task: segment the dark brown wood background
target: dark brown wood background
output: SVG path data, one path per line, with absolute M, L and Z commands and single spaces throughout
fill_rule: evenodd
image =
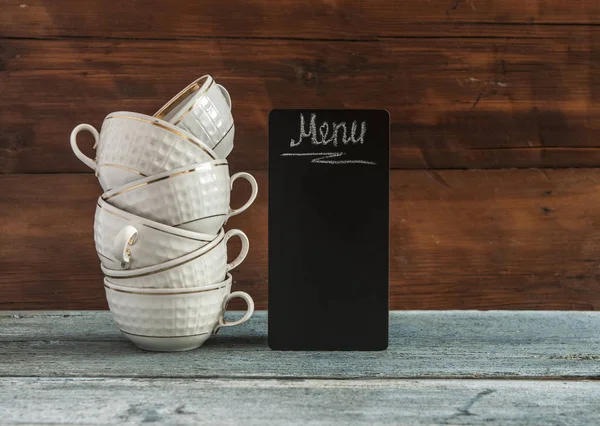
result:
M 209 73 L 230 90 L 236 124 L 236 149 L 229 158 L 232 171 L 251 171 L 259 180 L 261 194 L 250 210 L 229 223 L 244 230 L 251 239 L 250 257 L 234 273 L 237 288 L 250 292 L 260 309 L 267 308 L 267 114 L 271 108 L 387 108 L 392 115 L 391 234 L 391 308 L 400 309 L 600 309 L 600 19 L 600 0 L 404 0 L 305 0 L 213 0 L 209 1 L 103 0 L 0 0 L 0 309 L 94 309 L 106 307 L 92 232 L 94 201 L 102 192 L 92 173 L 72 155 L 68 140 L 71 129 L 81 121 L 98 126 L 110 111 L 128 110 L 151 114 L 195 77 Z M 237 203 L 245 194 L 235 193 Z

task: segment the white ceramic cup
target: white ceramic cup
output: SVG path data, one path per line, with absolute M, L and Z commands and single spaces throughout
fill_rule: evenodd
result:
M 235 131 L 233 117 L 231 113 L 231 97 L 224 87 L 216 83 L 211 76 L 205 75 L 191 83 L 162 107 L 154 116 L 169 122 L 189 132 L 215 151 L 220 158 L 226 158 L 233 148 Z
M 103 122 L 100 133 L 90 124 L 80 124 L 73 129 L 70 138 L 72 150 L 82 162 L 95 171 L 101 185 L 105 191 L 140 179 L 187 165 L 218 159 L 217 154 L 194 136 L 181 128 L 160 119 L 146 115 L 130 112 L 115 112 L 108 115 Z M 95 139 L 96 159 L 91 159 L 81 152 L 77 144 L 77 136 L 82 131 L 89 131 Z
M 107 300 L 114 319 L 118 326 L 125 336 L 141 349 L 153 351 L 183 351 L 199 347 L 220 328 L 238 325 L 247 321 L 254 313 L 254 302 L 247 293 L 238 291 L 231 293 L 232 278 L 229 273 L 225 280 L 210 287 L 182 289 L 155 289 L 149 290 L 131 289 L 113 284 L 109 279 L 105 279 L 104 283 Z M 235 298 L 241 298 L 247 302 L 247 310 L 241 319 L 226 323 L 224 316 L 228 303 Z
M 102 265 L 110 269 L 128 269 L 133 270 L 166 262 L 178 258 L 203 247 L 215 239 L 217 235 L 203 234 L 172 227 L 137 216 L 117 208 L 104 201 L 100 197 L 97 202 L 94 225 L 94 234 L 95 246 Z
M 227 160 L 216 160 L 180 168 L 139 180 L 131 184 L 115 188 L 103 194 L 102 199 L 110 204 L 128 212 L 167 225 L 207 234 L 216 234 L 229 217 L 239 214 L 247 209 L 254 201 L 258 192 L 258 185 L 253 176 L 247 173 L 238 173 L 230 177 Z M 244 205 L 237 209 L 230 208 L 230 194 L 234 183 L 239 177 L 248 181 L 252 188 L 251 196 Z
M 228 272 L 240 265 L 248 254 L 249 246 L 249 241 L 245 233 L 236 229 L 225 232 L 222 229 L 216 239 L 203 247 L 182 257 L 163 263 L 144 268 L 133 270 L 113 270 L 101 265 L 102 270 L 106 277 L 114 284 L 130 288 L 152 288 L 156 289 L 175 288 L 198 288 L 212 285 L 223 280 Z M 241 240 L 241 249 L 239 254 L 231 263 L 227 263 L 228 252 L 227 247 L 228 241 L 235 236 Z

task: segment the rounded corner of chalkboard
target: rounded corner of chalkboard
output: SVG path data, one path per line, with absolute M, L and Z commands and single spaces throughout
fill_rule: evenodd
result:
M 277 351 L 281 351 L 285 349 L 284 347 L 273 341 L 269 338 L 268 339 L 268 347 L 272 350 Z
M 388 341 L 384 341 L 386 342 L 375 350 L 379 351 L 386 351 L 389 347 L 389 340 Z
M 273 114 L 278 112 L 279 111 L 281 110 L 277 109 L 271 109 L 268 114 L 268 118 L 269 120 L 271 119 Z

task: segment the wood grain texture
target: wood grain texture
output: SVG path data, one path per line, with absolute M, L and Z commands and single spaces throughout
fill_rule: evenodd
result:
M 600 226 L 600 169 L 518 170 L 466 170 L 396 170 L 391 173 L 391 225 L 390 288 L 392 309 L 598 309 L 600 305 L 600 287 L 598 279 L 600 237 L 596 231 Z M 0 309 L 97 309 L 106 307 L 98 258 L 94 252 L 92 225 L 95 201 L 102 191 L 92 174 L 57 174 L 53 175 L 3 175 L 0 180 L 0 236 Z M 260 187 L 259 198 L 247 212 L 230 220 L 227 227 L 240 228 L 248 234 L 251 244 L 248 258 L 233 274 L 236 287 L 252 294 L 259 310 L 267 308 L 267 172 L 254 172 Z M 243 188 L 233 192 L 233 205 L 240 205 L 248 190 Z
M 85 121 L 99 127 L 104 117 L 111 111 L 128 110 L 152 114 L 175 93 L 200 74 L 211 73 L 231 91 L 236 127 L 236 148 L 230 159 L 233 167 L 252 170 L 267 168 L 267 116 L 270 109 L 309 106 L 316 108 L 388 108 L 392 116 L 392 168 L 410 168 L 594 167 L 600 165 L 600 151 L 597 135 L 600 124 L 598 67 L 600 63 L 600 27 L 585 27 L 578 31 L 551 26 L 537 29 L 538 38 L 519 38 L 520 29 L 506 29 L 517 38 L 413 39 L 386 39 L 358 42 L 329 41 L 222 39 L 160 41 L 130 40 L 22 40 L 0 39 L 0 90 L 4 104 L 11 105 L 0 114 L 0 173 L 88 172 L 72 153 L 67 139 L 74 125 Z
M 150 353 L 139 350 L 120 335 L 108 312 L 81 311 L 0 311 L 0 406 L 3 424 L 125 424 L 153 422 L 163 424 L 305 424 L 309 423 L 382 424 L 593 424 L 597 419 L 597 407 L 600 402 L 600 334 L 600 313 L 584 312 L 444 312 L 418 311 L 390 313 L 390 346 L 386 352 L 278 352 L 267 349 L 267 313 L 257 311 L 251 320 L 238 327 L 226 328 L 198 350 L 179 353 Z
M 274 108 L 388 108 L 392 117 L 392 167 L 399 170 L 392 177 L 391 306 L 395 308 L 436 308 L 597 309 L 600 303 L 596 230 L 600 219 L 593 207 L 598 201 L 598 170 L 575 167 L 600 167 L 600 147 L 597 136 L 600 125 L 600 3 L 595 0 L 541 0 L 523 1 L 452 0 L 404 1 L 313 0 L 185 1 L 168 4 L 154 0 L 100 1 L 0 0 L 0 175 L 0 308 L 106 308 L 92 237 L 93 204 L 100 191 L 93 177 L 71 152 L 67 139 L 73 126 L 84 121 L 99 127 L 107 113 L 123 109 L 151 114 L 192 79 L 209 72 L 232 93 L 236 126 L 236 148 L 230 158 L 231 170 L 267 170 L 267 113 Z M 266 172 L 257 172 L 263 194 L 249 212 L 229 223 L 247 232 L 253 244 L 248 258 L 235 274 L 236 285 L 252 293 L 259 308 L 266 308 L 267 212 Z M 562 170 L 438 171 L 442 169 L 498 169 L 515 167 L 566 168 Z
M 271 351 L 267 344 L 267 312 L 258 312 L 246 323 L 237 327 L 224 328 L 197 350 L 177 353 L 153 353 L 141 351 L 122 336 L 116 327 L 109 312 L 72 311 L 42 312 L 0 312 L 0 377 L 84 377 L 175 378 L 332 379 L 336 380 L 433 378 L 578 379 L 596 380 L 600 378 L 600 312 L 539 312 L 411 311 L 390 313 L 390 343 L 387 351 L 371 352 L 340 351 L 326 352 Z
M 215 0 L 175 2 L 167 8 L 159 0 L 122 1 L 117 4 L 109 4 L 101 0 L 64 0 L 59 2 L 48 0 L 1 0 L 0 37 L 70 37 L 74 36 L 99 37 L 148 38 L 215 37 L 267 37 L 351 39 L 379 37 L 394 37 L 410 35 L 432 36 L 479 34 L 492 24 L 592 24 L 600 22 L 598 2 L 594 0 L 533 0 L 529 1 L 453 0 L 405 1 L 379 0 L 366 3 L 359 0 L 341 0 L 337 1 L 313 0 L 301 2 L 290 0 L 236 0 L 225 2 Z
M 135 424 L 155 422 L 165 425 L 207 424 L 234 425 L 294 425 L 342 423 L 348 425 L 394 424 L 426 425 L 439 424 L 490 425 L 585 424 L 596 424 L 600 390 L 600 383 L 486 380 L 350 380 L 239 380 L 208 379 L 196 380 L 172 379 L 2 378 L 0 382 L 0 406 L 3 412 L 3 424 Z M 19 394 L 15 399 L 15 388 Z

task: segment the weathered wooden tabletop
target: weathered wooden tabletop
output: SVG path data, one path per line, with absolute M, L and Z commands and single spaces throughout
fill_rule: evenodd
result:
M 600 312 L 514 312 L 434 311 L 392 312 L 389 350 L 382 352 L 274 352 L 267 347 L 266 313 L 260 312 L 244 325 L 223 330 L 198 350 L 181 353 L 152 353 L 140 351 L 119 334 L 108 312 L 83 311 L 71 312 L 0 312 L 0 423 L 101 424 L 155 422 L 162 424 L 297 424 L 342 422 L 346 424 L 599 424 L 600 412 Z

